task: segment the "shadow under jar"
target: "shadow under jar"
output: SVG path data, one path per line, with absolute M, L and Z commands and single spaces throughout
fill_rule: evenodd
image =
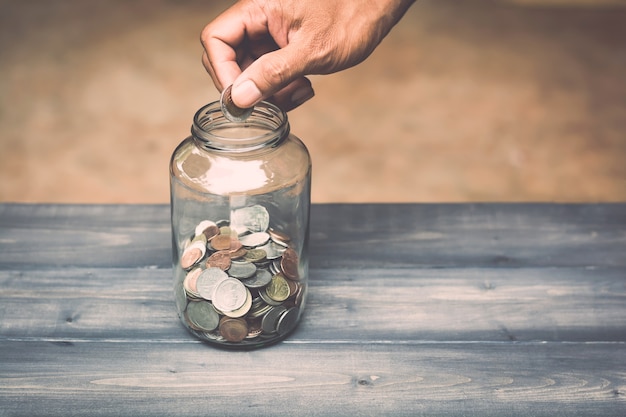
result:
M 171 215 L 173 255 L 174 290 L 177 310 L 181 321 L 192 334 L 213 345 L 237 349 L 247 349 L 265 346 L 282 340 L 295 329 L 303 312 L 307 295 L 311 160 L 305 145 L 291 133 L 287 115 L 271 103 L 263 102 L 254 107 L 251 115 L 244 122 L 233 122 L 224 117 L 219 101 L 204 106 L 195 114 L 190 135 L 175 150 L 170 161 Z

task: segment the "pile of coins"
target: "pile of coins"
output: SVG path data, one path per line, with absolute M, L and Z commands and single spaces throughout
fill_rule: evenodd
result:
M 185 295 L 186 303 L 183 313 L 185 323 L 201 337 L 215 342 L 245 344 L 282 338 L 295 327 L 299 319 L 300 309 L 306 289 L 304 281 L 299 272 L 299 255 L 293 247 L 289 236 L 271 227 L 268 211 L 262 205 L 253 205 L 232 211 L 230 220 L 202 220 L 195 228 L 195 233 L 184 242 L 179 265 L 185 273 L 181 284 Z

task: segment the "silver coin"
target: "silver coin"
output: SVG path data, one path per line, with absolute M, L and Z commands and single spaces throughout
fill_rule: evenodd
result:
M 224 89 L 221 95 L 220 100 L 220 104 L 222 112 L 227 119 L 232 122 L 244 122 L 252 114 L 253 108 L 241 108 L 235 105 L 231 97 L 232 85 Z
M 218 327 L 219 321 L 219 316 L 211 304 L 210 302 L 203 301 L 189 303 L 187 310 L 187 316 L 191 324 L 204 331 L 211 331 Z
M 237 279 L 233 278 L 227 278 L 216 285 L 212 300 L 215 308 L 223 312 L 231 312 L 241 308 L 245 304 L 248 292 L 247 288 Z
M 279 258 L 275 260 L 269 265 L 269 271 L 274 275 L 275 275 L 281 272 L 280 265 L 280 258 Z
M 219 228 L 223 227 L 227 227 L 230 223 L 230 221 L 225 219 L 220 219 L 222 220 L 218 220 L 215 222 L 216 224 Z
M 198 278 L 196 284 L 196 290 L 199 295 L 203 298 L 207 300 L 212 300 L 217 285 L 228 278 L 227 274 L 219 268 L 215 267 L 210 267 L 203 271 Z
M 252 305 L 252 296 L 249 290 L 247 290 L 246 300 L 242 306 L 236 310 L 224 312 L 224 314 L 232 318 L 237 318 L 242 317 L 247 314 L 250 310 Z
M 266 251 L 266 259 L 271 260 L 275 259 L 280 258 L 287 248 L 280 245 L 272 241 L 270 241 L 264 245 L 257 248 Z
M 250 248 L 254 248 L 259 246 L 264 245 L 269 241 L 270 235 L 266 232 L 253 232 L 255 233 L 248 234 L 240 237 L 239 240 L 245 247 Z
M 264 333 L 272 333 L 276 332 L 277 328 L 278 321 L 280 317 L 287 309 L 283 306 L 278 306 L 271 309 L 270 311 L 266 313 L 262 320 L 262 329 Z
M 287 242 L 282 241 L 275 237 L 271 236 L 271 241 L 277 245 L 285 249 L 289 246 Z
M 249 262 L 242 262 L 232 261 L 229 269 L 228 270 L 228 275 L 234 278 L 243 279 L 250 278 L 254 276 L 257 271 L 257 267 L 253 263 Z
M 268 296 L 265 290 L 265 288 L 261 288 L 258 293 L 262 300 L 267 304 L 273 306 L 277 306 L 281 304 L 282 304 L 282 302 L 273 300 L 272 298 Z
M 235 229 L 240 235 L 247 231 L 252 232 L 265 232 L 269 226 L 269 214 L 266 208 L 260 205 L 252 205 L 254 206 L 245 207 L 231 211 L 231 228 Z
M 274 307 L 273 306 L 263 303 L 262 305 L 258 306 L 255 308 L 251 308 L 248 315 L 249 318 L 256 318 L 261 317 Z
M 254 276 L 250 278 L 242 280 L 242 282 L 246 287 L 251 288 L 260 288 L 264 287 L 270 283 L 272 279 L 272 274 L 266 270 L 257 270 Z
M 278 332 L 281 336 L 285 335 L 295 328 L 298 321 L 299 313 L 299 307 L 292 307 L 283 313 L 279 318 L 276 327 Z

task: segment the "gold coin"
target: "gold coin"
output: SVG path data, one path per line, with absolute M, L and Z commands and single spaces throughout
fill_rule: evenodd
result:
M 192 239 L 191 243 L 193 244 L 196 242 L 202 242 L 202 244 L 206 245 L 207 241 L 207 239 L 205 235 L 203 234 L 199 234 Z
M 233 318 L 225 316 L 219 321 L 219 330 L 222 337 L 226 340 L 230 342 L 241 342 L 248 334 L 248 328 L 247 323 L 245 319 L 239 318 Z
M 248 250 L 244 257 L 246 261 L 255 263 L 260 262 L 266 259 L 266 252 L 262 249 L 251 249 L 249 250 Z
M 290 291 L 289 286 L 286 280 L 281 273 L 273 276 L 271 281 L 268 285 L 265 290 L 266 294 L 272 299 L 276 301 L 283 301 L 287 299 L 290 295 Z

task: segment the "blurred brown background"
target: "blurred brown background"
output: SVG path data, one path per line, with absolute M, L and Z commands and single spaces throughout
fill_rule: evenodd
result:
M 313 201 L 322 202 L 609 201 L 626 201 L 626 2 L 618 0 L 419 0 L 373 55 L 362 65 L 336 75 L 312 77 L 317 97 L 289 115 L 293 131 L 307 143 L 314 161 Z M 121 0 L 0 0 L 0 201 L 41 202 L 167 203 L 168 199 L 168 160 L 174 147 L 186 136 L 196 109 L 219 97 L 200 62 L 201 48 L 198 39 L 201 28 L 232 2 L 225 1 Z

